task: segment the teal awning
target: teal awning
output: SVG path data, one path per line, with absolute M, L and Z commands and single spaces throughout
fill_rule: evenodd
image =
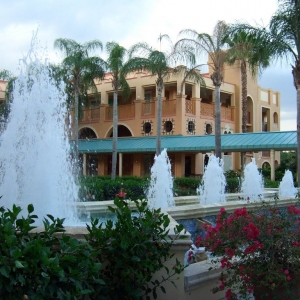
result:
M 222 152 L 258 151 L 265 151 L 273 149 L 278 151 L 289 150 L 297 150 L 297 131 L 285 131 L 283 132 L 261 132 L 249 133 L 225 134 L 221 136 L 221 146 Z M 166 148 L 170 152 L 205 152 L 215 150 L 215 135 L 187 136 L 175 135 L 177 136 L 162 136 L 161 141 L 162 149 Z M 118 152 L 125 153 L 156 152 L 156 136 L 151 137 L 134 137 L 118 138 Z M 112 138 L 107 138 L 105 139 L 79 140 L 79 153 L 112 153 Z

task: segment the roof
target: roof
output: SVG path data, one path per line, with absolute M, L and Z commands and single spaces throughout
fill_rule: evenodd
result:
M 249 133 L 227 134 L 221 135 L 221 146 L 222 152 L 258 151 L 264 151 L 273 149 L 281 151 L 286 150 L 297 150 L 297 131 L 284 131 L 282 132 L 261 132 Z M 177 135 L 175 136 L 162 136 L 161 141 L 161 147 L 162 149 L 166 148 L 169 152 L 205 152 L 215 150 L 215 135 L 187 136 Z M 156 152 L 156 136 L 151 137 L 124 137 L 118 138 L 118 152 L 125 153 Z M 79 140 L 79 153 L 112 153 L 112 138 L 107 138 L 105 139 Z

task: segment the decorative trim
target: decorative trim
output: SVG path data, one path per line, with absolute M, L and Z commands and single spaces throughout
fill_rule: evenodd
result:
M 151 120 L 144 120 L 143 122 L 142 120 L 141 129 L 141 134 L 145 136 L 149 136 L 153 134 L 153 121 Z M 151 126 L 150 132 L 148 133 L 145 132 L 144 127 L 146 123 L 149 123 Z
M 213 134 L 213 123 L 211 122 L 205 122 L 204 125 L 204 134 L 206 135 Z M 212 130 L 211 133 L 208 133 L 206 130 L 207 125 L 210 125 Z
M 186 130 L 187 134 L 191 135 L 195 135 L 196 133 L 196 120 L 191 118 L 188 118 L 186 121 Z M 189 131 L 189 124 L 191 121 L 194 125 L 194 127 L 192 131 Z
M 165 135 L 173 135 L 175 128 L 175 124 L 174 119 L 168 118 L 167 119 L 163 119 L 163 128 L 162 133 Z M 165 129 L 165 127 L 167 122 L 171 122 L 172 124 L 172 128 L 168 133 Z

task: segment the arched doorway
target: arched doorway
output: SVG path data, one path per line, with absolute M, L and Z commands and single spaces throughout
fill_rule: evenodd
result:
M 123 125 L 118 125 L 118 137 L 131 137 L 132 135 L 131 131 L 125 126 Z M 113 128 L 110 129 L 112 130 L 109 130 L 107 137 L 113 137 Z
M 80 140 L 81 139 L 96 139 L 97 137 L 96 133 L 90 128 L 85 127 L 85 128 L 80 129 L 78 135 Z
M 133 172 L 133 154 L 129 153 L 125 153 L 123 154 L 122 155 L 122 175 L 131 175 Z M 118 125 L 118 137 L 132 137 L 132 133 L 131 132 L 126 126 L 122 125 Z M 112 162 L 112 155 L 108 155 L 107 160 L 107 169 L 108 175 L 111 174 Z M 119 176 L 119 161 L 120 153 L 117 158 L 116 174 Z M 111 128 L 106 136 L 112 138 L 113 136 L 113 128 Z

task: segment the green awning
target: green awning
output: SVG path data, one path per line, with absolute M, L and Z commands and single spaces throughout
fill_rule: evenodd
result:
M 258 151 L 267 151 L 273 149 L 278 151 L 289 150 L 297 150 L 297 131 L 284 131 L 282 132 L 259 132 L 251 133 L 223 134 L 221 137 L 221 146 L 222 152 Z M 177 136 L 162 136 L 161 143 L 162 149 L 166 148 L 170 152 L 205 152 L 215 150 L 215 135 L 187 136 L 175 135 Z M 118 152 L 125 153 L 156 152 L 156 136 L 151 137 L 125 137 L 118 138 Z M 112 138 L 103 139 L 79 140 L 79 153 L 112 153 Z

